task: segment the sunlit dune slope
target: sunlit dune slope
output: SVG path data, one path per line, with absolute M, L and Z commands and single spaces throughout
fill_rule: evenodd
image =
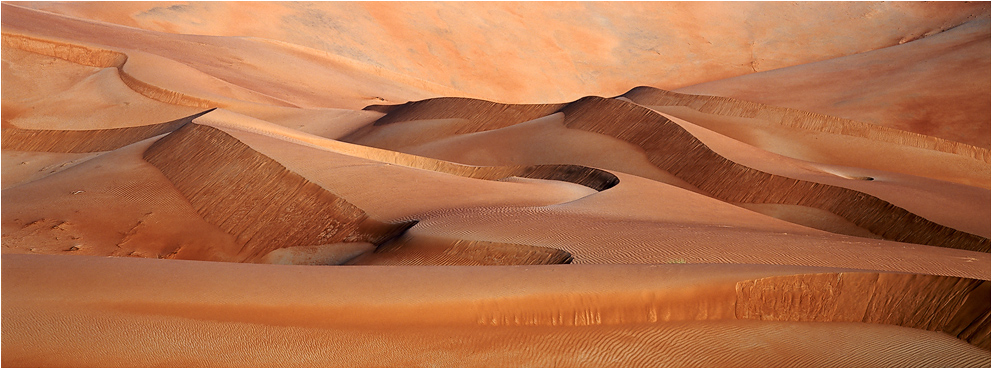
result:
M 820 163 L 891 171 L 989 188 L 989 150 L 940 138 L 802 111 L 720 97 L 682 94 L 646 87 L 638 87 L 624 94 L 623 98 L 665 114 L 680 118 L 748 144 L 789 157 Z
M 982 366 L 988 363 L 987 352 L 946 335 L 926 331 L 967 332 L 974 310 L 949 307 L 962 300 L 987 306 L 977 282 L 964 279 L 789 267 L 694 265 L 629 266 L 490 267 L 484 274 L 472 267 L 421 268 L 326 268 L 173 262 L 168 267 L 152 260 L 27 256 L 12 257 L 19 267 L 4 267 L 4 323 L 5 335 L 4 364 L 43 363 L 129 364 L 212 365 L 224 360 L 255 365 L 316 365 L 329 362 L 363 365 L 448 365 L 452 364 L 521 365 L 593 364 L 698 366 L 703 365 L 920 365 Z M 795 279 L 834 285 L 833 294 L 796 290 Z M 51 336 L 72 356 L 56 354 L 33 360 Z M 105 343 L 126 349 L 107 354 L 91 343 L 94 333 Z M 128 336 L 117 327 L 145 328 L 165 334 Z M 764 304 L 754 304 L 758 291 L 782 295 Z M 104 272 L 133 275 L 128 280 L 106 279 Z M 670 351 L 645 349 L 666 342 L 676 345 Z M 313 343 L 304 346 L 270 344 L 300 340 Z M 780 315 L 756 317 L 776 305 Z M 498 348 L 500 355 L 482 354 L 481 347 Z M 68 281 L 57 281 L 61 271 L 76 276 Z M 63 320 L 52 320 L 52 309 L 63 311 Z M 916 311 L 934 311 L 928 318 L 913 317 Z M 7 349 L 12 341 L 37 343 Z M 845 342 L 855 342 L 872 348 L 856 349 Z M 927 284 L 954 288 L 919 289 Z M 809 336 L 825 339 L 811 346 Z M 255 352 L 250 359 L 236 353 Z M 449 286 L 443 290 L 433 288 L 439 283 Z M 33 330 L 17 329 L 31 323 Z M 171 339 L 181 330 L 183 339 Z M 53 292 L 62 297 L 52 303 Z M 570 359 L 581 354 L 582 363 Z
M 652 165 L 720 200 L 736 203 L 766 203 L 804 206 L 822 209 L 838 215 L 859 226 L 888 239 L 917 243 L 984 251 L 988 251 L 988 239 L 935 224 L 870 195 L 848 189 L 772 175 L 734 163 L 714 152 L 681 127 L 655 112 L 636 105 L 613 99 L 590 97 L 563 106 L 557 111 L 563 114 L 565 127 L 614 137 L 639 147 Z M 434 128 L 421 122 L 425 119 L 456 119 L 435 139 L 502 128 L 551 111 L 559 105 L 532 105 L 516 106 L 460 99 L 434 99 L 393 109 L 373 125 L 345 137 L 348 141 L 374 146 L 381 140 L 385 147 L 399 150 L 422 142 L 403 139 L 419 136 L 403 130 L 401 121 L 409 120 L 421 129 Z M 482 113 L 494 110 L 492 116 Z
M 416 222 L 404 222 L 388 225 L 369 219 L 365 212 L 256 151 L 221 130 L 193 123 L 199 114 L 178 121 L 156 125 L 97 131 L 38 131 L 13 129 L 17 134 L 7 135 L 25 150 L 45 151 L 48 147 L 32 146 L 32 142 L 51 143 L 78 151 L 101 151 L 164 129 L 175 130 L 149 146 L 141 144 L 103 156 L 82 167 L 78 171 L 109 165 L 128 171 L 119 161 L 130 161 L 129 154 L 142 149 L 144 159 L 159 169 L 181 194 L 206 221 L 235 236 L 237 255 L 203 255 L 216 246 L 194 251 L 175 238 L 162 240 L 157 243 L 172 244 L 173 252 L 159 253 L 159 257 L 229 258 L 233 261 L 256 261 L 275 249 L 303 246 L 336 245 L 345 242 L 383 244 Z M 616 177 L 604 171 L 576 166 L 470 167 L 442 163 L 431 159 L 401 156 L 400 162 L 440 171 L 441 178 L 454 178 L 495 188 L 516 189 L 519 194 L 500 197 L 489 192 L 485 197 L 454 198 L 451 206 L 482 205 L 515 198 L 527 205 L 561 202 L 616 185 Z M 79 181 L 75 170 L 50 177 L 41 183 L 29 183 L 6 192 L 7 204 L 19 210 L 7 214 L 21 214 L 17 219 L 5 218 L 5 228 L 13 229 L 20 240 L 7 242 L 7 246 L 16 248 L 24 239 L 55 238 L 54 247 L 63 244 L 61 252 L 76 252 L 85 242 L 88 254 L 108 249 L 119 255 L 121 244 L 129 239 L 154 211 L 147 211 L 113 248 L 103 239 L 94 240 L 79 234 L 70 235 L 59 243 L 58 231 L 65 231 L 68 223 L 81 223 L 85 229 L 92 220 L 51 220 L 58 223 L 51 231 L 38 233 L 48 218 L 26 224 L 21 218 L 34 207 L 45 216 L 60 217 L 32 202 L 22 203 L 17 199 L 37 198 L 39 190 L 51 201 L 66 196 L 92 199 L 125 191 L 117 183 L 94 177 L 93 182 Z M 549 186 L 539 183 L 503 183 L 490 181 L 514 175 L 571 182 L 588 188 L 572 193 L 544 192 L 518 191 L 523 188 Z M 349 195 L 359 189 L 354 182 L 327 182 L 310 169 L 311 178 Z M 401 169 L 381 193 L 392 192 L 401 200 L 406 197 L 397 188 L 403 182 Z M 380 203 L 372 207 L 378 214 L 393 217 L 408 207 L 385 207 Z M 389 164 L 344 156 L 345 161 L 364 162 L 371 166 Z M 44 184 L 76 186 L 60 194 Z M 331 147 L 349 146 L 311 135 L 311 141 L 332 143 Z M 437 201 L 420 204 L 430 210 L 443 208 Z M 375 157 L 375 150 L 352 146 L 351 151 L 369 151 L 368 157 Z M 423 171 L 406 170 L 408 180 L 422 175 Z M 419 189 L 424 195 L 438 188 L 436 184 Z M 256 136 L 255 141 L 264 136 L 240 131 L 241 135 Z M 238 126 L 236 121 L 225 126 L 229 131 Z M 567 256 L 551 258 L 561 263 Z M 385 178 L 390 171 L 386 170 L 377 176 Z M 372 202 L 378 197 L 369 197 L 363 202 Z M 363 187 L 367 196 L 376 194 Z M 310 199 L 305 204 L 297 201 L 303 198 Z M 274 228 L 278 223 L 290 228 Z M 85 207 L 85 201 L 72 207 Z M 98 186 L 95 192 L 87 183 Z M 141 198 L 144 193 L 128 196 Z M 473 180 L 469 178 L 485 178 L 490 180 Z M 179 255 L 184 246 L 188 249 Z
M 922 39 L 888 48 L 770 71 L 766 71 L 680 88 L 677 92 L 721 96 L 804 110 L 947 139 L 989 149 L 990 145 L 990 125 L 981 123 L 992 120 L 987 102 L 992 98 L 988 65 L 992 64 L 989 34 L 990 22 L 987 13 L 984 17 Z
M 401 76 L 391 76 L 371 66 L 294 45 L 269 40 L 237 37 L 221 38 L 203 36 L 166 34 L 59 16 L 3 3 L 3 25 L 12 46 L 41 50 L 47 49 L 95 50 L 114 59 L 99 59 L 100 67 L 109 67 L 111 63 L 144 89 L 176 92 L 177 103 L 206 107 L 218 107 L 250 109 L 259 104 L 295 107 L 316 107 L 357 108 L 375 102 L 421 98 L 442 93 L 452 93 L 451 89 Z M 87 65 L 94 60 L 88 57 L 84 61 L 72 60 Z M 73 47 L 54 47 L 70 43 Z
M 989 12 L 988 3 L 857 2 L 838 5 L 813 2 L 783 3 L 740 2 L 726 3 L 686 2 L 594 2 L 572 3 L 511 2 L 398 4 L 394 3 L 297 3 L 293 2 L 213 3 L 125 3 L 113 8 L 87 3 L 53 4 L 28 2 L 17 5 L 110 24 L 119 31 L 131 33 L 130 27 L 157 32 L 160 39 L 173 39 L 172 34 L 265 38 L 303 46 L 338 59 L 350 60 L 375 70 L 419 78 L 461 92 L 445 96 L 465 96 L 517 103 L 571 101 L 586 95 L 617 95 L 633 86 L 646 84 L 668 89 L 860 53 L 931 37 Z M 390 89 L 366 83 L 355 84 L 353 89 L 394 101 Z M 251 60 L 226 59 L 232 69 L 244 69 Z M 103 42 L 114 42 L 115 37 L 106 37 Z M 58 15 L 45 15 L 49 22 Z
M 989 367 L 992 194 L 989 179 L 989 3 L 669 3 L 588 3 L 4 2 L 2 8 L 2 195 L 2 364 L 6 366 L 245 366 L 780 367 Z

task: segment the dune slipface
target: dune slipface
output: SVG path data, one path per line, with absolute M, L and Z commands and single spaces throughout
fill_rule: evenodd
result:
M 989 85 L 989 5 L 985 3 L 293 3 L 16 3 L 2 3 L 3 112 L 2 117 L 2 365 L 9 366 L 615 367 L 869 367 L 898 366 L 986 367 L 990 366 L 990 225 Z

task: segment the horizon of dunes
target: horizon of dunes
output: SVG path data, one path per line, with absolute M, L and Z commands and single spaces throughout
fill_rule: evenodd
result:
M 2 2 L 1 213 L 3 366 L 484 367 L 988 367 L 991 363 L 992 169 L 989 146 L 990 7 L 988 3 L 348 3 Z

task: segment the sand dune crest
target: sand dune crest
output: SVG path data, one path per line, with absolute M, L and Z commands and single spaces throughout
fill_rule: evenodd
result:
M 618 3 L 4 2 L 2 8 L 2 255 L 2 366 L 197 367 L 990 367 L 992 277 L 989 131 L 990 3 L 689 3 L 667 2 Z
M 188 124 L 156 142 L 143 154 L 146 160 L 159 168 L 187 198 L 207 221 L 234 235 L 243 247 L 238 257 L 243 261 L 255 260 L 277 248 L 330 244 L 345 242 L 365 242 L 380 244 L 398 235 L 417 222 L 389 224 L 370 219 L 363 211 L 339 197 L 287 170 L 281 165 L 249 148 L 232 137 L 214 128 L 196 124 Z
M 390 125 L 402 124 L 404 120 L 463 118 L 464 123 L 449 131 L 446 136 L 492 130 L 523 122 L 560 106 L 557 112 L 564 113 L 566 127 L 608 135 L 631 143 L 644 149 L 650 161 L 659 168 L 683 180 L 720 200 L 735 203 L 765 203 L 806 206 L 826 210 L 878 235 L 890 240 L 989 252 L 989 239 L 936 224 L 872 196 L 854 190 L 773 175 L 752 169 L 730 161 L 714 152 L 689 133 L 660 114 L 638 105 L 613 99 L 587 97 L 565 105 L 508 105 L 470 99 L 439 98 L 407 104 L 393 109 L 373 125 L 345 137 L 346 141 L 376 146 L 376 137 L 387 137 Z M 392 149 L 420 143 L 411 141 L 399 145 L 390 139 Z

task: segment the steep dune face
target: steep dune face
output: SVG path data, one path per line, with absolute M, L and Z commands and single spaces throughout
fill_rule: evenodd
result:
M 105 153 L 42 178 L 3 190 L 3 253 L 64 254 L 77 255 L 146 257 L 150 258 L 231 261 L 240 248 L 235 244 L 233 236 L 204 221 L 170 182 L 158 169 L 142 159 L 141 154 L 155 141 L 147 140 L 117 150 Z
M 17 3 L 2 3 L 2 144 L 3 366 L 677 366 L 682 367 L 989 366 L 990 218 L 988 129 L 989 3 L 139 3 Z
M 709 365 L 896 365 L 919 364 L 974 367 L 988 364 L 988 352 L 945 334 L 887 324 L 768 321 L 736 318 L 735 304 L 749 297 L 738 292 L 738 285 L 765 279 L 818 279 L 841 271 L 847 280 L 874 276 L 844 271 L 777 266 L 720 266 L 716 265 L 488 267 L 480 274 L 477 267 L 413 268 L 324 268 L 175 262 L 167 267 L 152 260 L 14 256 L 17 267 L 4 267 L 4 327 L 4 333 L 5 363 L 41 363 L 134 364 L 157 363 L 210 365 L 226 360 L 234 363 L 280 365 L 316 365 L 329 362 L 359 365 L 430 364 L 592 364 L 704 366 Z M 45 286 L 58 280 L 59 270 L 75 276 L 57 300 Z M 885 282 L 905 277 L 878 275 L 879 295 L 901 296 L 898 285 Z M 66 351 L 37 359 L 52 332 Z M 92 333 L 123 350 L 108 354 L 92 343 Z M 808 300 L 814 306 L 837 305 L 837 296 L 819 294 Z M 141 327 L 164 333 L 154 335 L 123 335 L 121 329 Z M 855 310 L 866 290 L 851 296 L 854 307 L 841 302 L 842 309 Z M 101 271 L 134 276 L 127 280 L 105 278 Z M 164 277 L 175 283 L 147 288 Z M 921 300 L 925 304 L 939 306 L 942 300 Z M 62 311 L 62 320 L 53 319 L 52 311 Z M 36 329 L 17 329 L 29 322 Z M 313 345 L 285 344 L 302 340 Z M 255 352 L 251 359 L 236 353 Z M 214 339 L 214 346 L 196 343 Z
M 933 223 L 870 195 L 847 189 L 772 175 L 739 165 L 717 154 L 675 123 L 648 109 L 613 99 L 589 97 L 560 107 L 558 112 L 564 115 L 564 127 L 597 133 L 617 138 L 641 148 L 651 164 L 707 194 L 723 201 L 742 203 L 797 205 L 822 209 L 838 215 L 871 232 L 891 240 L 983 251 L 988 251 L 988 239 L 959 231 Z M 425 119 L 459 119 L 446 136 L 500 129 L 557 107 L 531 105 L 515 106 L 460 99 L 434 99 L 432 103 L 420 102 L 393 109 L 368 129 L 358 131 L 343 139 L 358 143 L 377 146 L 377 138 L 401 136 L 402 129 L 388 126 L 402 119 L 409 119 L 415 122 Z M 396 150 L 421 142 L 385 140 L 386 147 Z M 477 113 L 481 111 L 498 111 L 493 117 Z M 952 144 L 944 150 L 956 150 L 961 146 Z M 842 129 L 844 122 L 830 122 Z M 470 114 L 451 113 L 465 110 Z
M 133 143 L 174 131 L 192 121 L 197 117 L 208 112 L 205 112 L 169 122 L 144 126 L 112 129 L 94 130 L 30 130 L 15 128 L 3 129 L 3 146 L 12 150 L 63 153 L 83 153 L 111 151 Z
M 908 326 L 930 330 L 943 331 L 981 347 L 989 347 L 989 341 L 984 332 L 989 330 L 988 318 L 974 312 L 989 310 L 987 290 L 983 285 L 988 281 L 968 280 L 954 278 L 899 274 L 883 274 L 843 273 L 796 276 L 779 276 L 738 283 L 737 317 L 747 319 L 802 321 L 859 321 Z M 827 297 L 811 298 L 818 301 L 812 304 L 802 302 L 811 300 L 806 289 L 817 291 L 831 291 Z M 793 289 L 797 284 L 806 287 L 799 290 Z M 864 295 L 865 290 L 872 291 Z
M 383 243 L 408 229 L 413 223 L 386 224 L 371 219 L 360 209 L 286 169 L 274 161 L 252 150 L 232 137 L 214 128 L 192 124 L 179 129 L 158 141 L 146 150 L 143 157 L 162 171 L 205 220 L 236 236 L 238 243 L 243 245 L 239 257 L 243 261 L 254 260 L 278 248 L 353 242 Z M 300 227 L 303 223 L 311 226 Z
M 799 110 L 778 107 L 716 96 L 689 95 L 645 87 L 638 87 L 624 94 L 623 98 L 665 114 L 680 118 L 754 146 L 783 155 L 812 162 L 891 171 L 978 186 L 988 187 L 990 154 L 988 149 L 907 131 L 903 131 Z M 838 145 L 848 150 L 837 150 Z M 903 160 L 909 156 L 916 160 Z

